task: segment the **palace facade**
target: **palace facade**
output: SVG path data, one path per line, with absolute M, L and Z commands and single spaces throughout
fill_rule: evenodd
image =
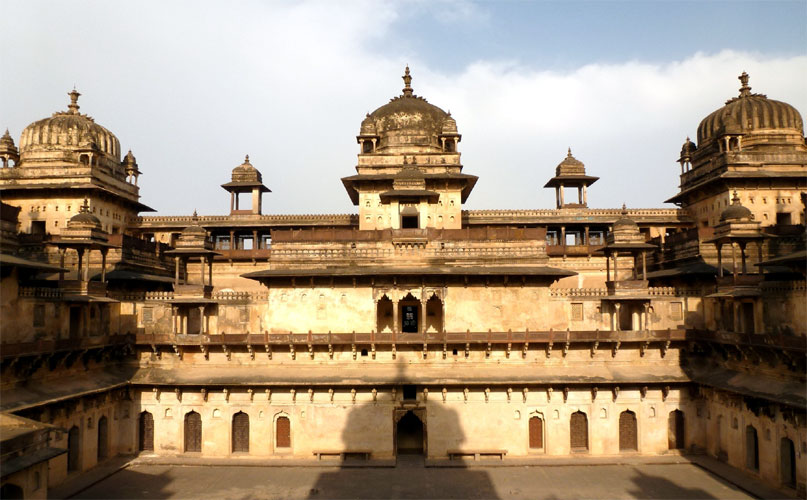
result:
M 518 460 L 540 464 L 545 457 L 706 453 L 777 487 L 804 494 L 807 445 L 807 345 L 805 215 L 807 200 L 807 151 L 801 114 L 792 106 L 752 92 L 744 72 L 739 93 L 700 122 L 695 143 L 688 138 L 680 151 L 681 182 L 671 208 L 589 209 L 586 195 L 599 178 L 568 150 L 544 186 L 556 192 L 556 207 L 527 210 L 464 210 L 478 178 L 463 168 L 458 123 L 450 114 L 414 94 L 408 67 L 402 93 L 360 121 L 356 172 L 341 179 L 355 213 L 331 215 L 264 214 L 262 199 L 270 190 L 248 156 L 221 187 L 231 196 L 229 215 L 154 216 L 139 200 L 139 166 L 131 150 L 124 154 L 117 136 L 80 111 L 77 91 L 70 92 L 69 108 L 25 127 L 17 145 L 8 132 L 0 139 L 2 251 L 0 426 L 2 433 L 2 497 L 45 498 L 49 489 L 117 455 L 224 458 L 249 463 L 358 459 L 391 464 L 400 453 L 422 453 L 430 465 L 452 460 Z

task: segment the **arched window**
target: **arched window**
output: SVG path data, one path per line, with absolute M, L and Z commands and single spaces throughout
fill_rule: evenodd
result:
M 281 416 L 276 419 L 276 447 L 281 448 L 291 448 L 290 423 L 289 418 L 285 416 Z
M 138 424 L 139 430 L 139 445 L 138 447 L 140 451 L 154 451 L 154 422 L 152 414 L 147 411 L 143 411 L 139 416 L 139 420 Z
M 202 423 L 200 414 L 192 410 L 185 415 L 184 424 L 184 436 L 185 452 L 201 452 L 202 432 Z
M 79 470 L 80 450 L 80 432 L 78 426 L 73 426 L 68 433 L 68 472 L 70 472 Z
M 782 484 L 791 487 L 796 487 L 796 463 L 795 450 L 793 441 L 788 438 L 782 438 L 780 442 L 780 468 Z
M 670 412 L 668 418 L 668 449 L 685 449 L 685 424 L 683 411 L 675 410 Z
M 572 451 L 588 451 L 588 437 L 587 418 L 586 414 L 580 411 L 571 414 L 570 423 L 570 443 Z
M 25 498 L 23 488 L 15 484 L 11 483 L 5 483 L 0 488 L 0 498 L 6 500 L 21 499 Z
M 749 424 L 746 428 L 746 468 L 756 471 L 759 469 L 759 458 L 758 437 L 756 429 Z
M 238 452 L 245 453 L 249 453 L 249 415 L 243 412 L 238 412 L 233 416 L 232 423 L 232 450 L 234 453 Z
M 100 462 L 108 457 L 108 422 L 106 417 L 102 416 L 98 421 L 97 430 L 97 436 L 98 440 L 97 445 L 97 460 Z
M 543 419 L 538 416 L 534 416 L 529 419 L 529 448 L 533 450 L 542 449 L 544 448 L 543 437 Z
M 637 422 L 635 413 L 631 411 L 627 410 L 620 413 L 619 420 L 619 447 L 620 451 L 634 451 L 638 450 L 637 428 Z

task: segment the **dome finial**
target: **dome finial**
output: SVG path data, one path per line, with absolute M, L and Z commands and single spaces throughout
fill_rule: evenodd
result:
M 623 217 L 626 217 L 628 214 L 628 212 L 626 208 L 626 205 L 623 201 L 622 209 L 621 213 Z
M 732 205 L 740 205 L 740 198 L 739 198 L 737 190 L 734 190 L 733 192 L 732 201 Z
M 82 213 L 89 213 L 90 211 L 89 203 L 87 198 L 85 198 L 82 206 L 80 207 L 79 212 Z
M 246 164 L 250 164 L 249 157 L 248 153 L 246 156 L 245 154 L 245 158 L 244 163 Z
M 749 75 L 744 71 L 738 78 L 741 82 L 742 85 L 740 89 L 740 97 L 745 97 L 750 95 L 751 88 L 748 84 L 749 79 Z
M 411 97 L 413 94 L 413 90 L 411 86 L 412 77 L 410 75 L 410 70 L 408 64 L 407 64 L 405 69 L 405 73 L 403 77 L 402 77 L 405 83 L 405 86 L 403 90 L 403 95 L 406 97 Z
M 79 106 L 77 103 L 78 98 L 81 94 L 75 88 L 67 94 L 70 96 L 71 102 L 68 106 L 70 113 L 74 114 L 78 114 Z
M 571 148 L 569 146 L 567 152 L 567 157 L 571 158 L 572 156 Z

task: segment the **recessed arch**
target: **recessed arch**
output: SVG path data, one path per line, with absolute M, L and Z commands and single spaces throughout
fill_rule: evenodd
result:
M 274 429 L 274 443 L 276 451 L 289 451 L 292 445 L 292 433 L 290 416 L 284 412 L 280 412 L 275 415 L 273 419 Z
M 536 412 L 531 414 L 530 414 L 528 422 L 528 434 L 530 451 L 543 451 L 545 447 L 544 431 L 545 427 L 544 416 L 540 413 Z
M 619 414 L 619 448 L 621 452 L 628 451 L 638 451 L 638 436 L 636 415 L 633 411 L 625 410 Z
M 147 411 L 140 412 L 138 419 L 138 447 L 139 451 L 154 451 L 154 422 L 153 415 Z
M 187 412 L 184 418 L 184 452 L 201 452 L 202 442 L 202 424 L 201 415 L 194 410 Z
M 587 415 L 581 411 L 576 411 L 570 415 L 570 447 L 573 452 L 583 452 L 588 451 L 589 447 L 588 442 L 588 426 Z
M 249 453 L 250 425 L 249 415 L 243 411 L 239 411 L 233 415 L 232 422 L 232 433 L 231 435 L 232 453 Z

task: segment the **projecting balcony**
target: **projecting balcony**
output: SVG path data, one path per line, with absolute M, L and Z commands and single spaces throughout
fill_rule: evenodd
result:
M 92 296 L 102 297 L 106 295 L 107 284 L 104 282 L 76 280 L 62 280 L 58 283 L 63 295 Z
M 209 285 L 191 284 L 181 284 L 175 286 L 173 298 L 176 299 L 191 299 L 195 298 L 202 299 L 211 299 L 213 287 Z
M 609 295 L 629 297 L 644 295 L 648 295 L 649 289 L 648 290 L 649 280 L 621 280 L 619 281 L 607 281 L 606 286 Z

